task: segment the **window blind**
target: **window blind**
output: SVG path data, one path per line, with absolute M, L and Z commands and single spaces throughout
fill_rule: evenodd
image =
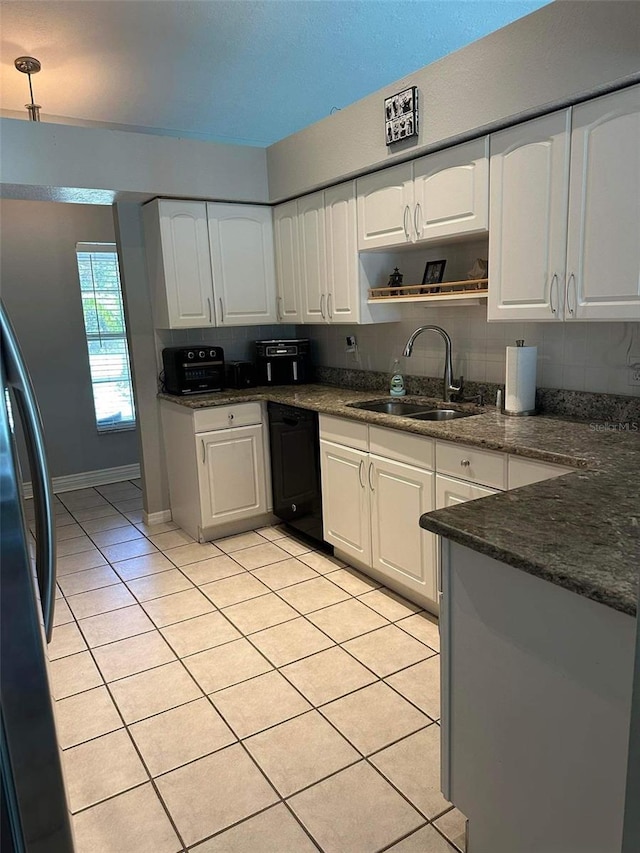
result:
M 82 304 L 97 428 L 101 432 L 133 428 L 135 424 L 135 411 L 121 287 L 116 249 L 115 244 L 100 244 L 78 243 L 76 249 Z

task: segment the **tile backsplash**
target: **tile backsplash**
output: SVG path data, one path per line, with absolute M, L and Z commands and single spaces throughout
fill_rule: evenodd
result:
M 158 370 L 162 365 L 161 352 L 164 347 L 210 343 L 224 347 L 226 360 L 253 360 L 253 340 L 268 338 L 309 337 L 315 342 L 314 359 L 320 366 L 391 372 L 395 358 L 400 359 L 402 372 L 410 375 L 441 377 L 444 369 L 444 346 L 439 336 L 426 332 L 417 339 L 411 358 L 402 358 L 402 351 L 411 332 L 420 325 L 431 323 L 442 326 L 452 337 L 454 374 L 470 381 L 504 384 L 505 378 L 505 347 L 522 337 L 527 345 L 538 345 L 537 385 L 541 387 L 614 394 L 640 396 L 640 386 L 628 384 L 628 356 L 637 356 L 640 363 L 640 323 L 486 323 L 486 306 L 430 307 L 426 309 L 413 305 L 403 307 L 404 319 L 399 322 L 364 326 L 350 325 L 275 325 L 156 331 Z M 346 335 L 355 335 L 358 346 L 357 353 L 346 353 Z
M 309 337 L 315 341 L 315 360 L 322 366 L 391 372 L 395 358 L 400 359 L 402 372 L 409 374 L 439 377 L 444 371 L 444 345 L 439 336 L 426 332 L 417 339 L 411 358 L 401 358 L 404 345 L 411 332 L 420 325 L 430 323 L 442 326 L 452 337 L 454 374 L 478 382 L 505 383 L 505 346 L 515 344 L 516 339 L 525 339 L 525 344 L 538 346 L 537 386 L 541 387 L 640 396 L 640 385 L 629 385 L 628 358 L 635 355 L 640 363 L 640 323 L 568 323 L 486 323 L 486 306 L 423 307 L 412 305 L 403 307 L 404 318 L 401 322 L 363 326 L 350 325 L 298 326 L 296 336 Z M 357 353 L 346 353 L 345 335 L 356 335 L 358 347 Z

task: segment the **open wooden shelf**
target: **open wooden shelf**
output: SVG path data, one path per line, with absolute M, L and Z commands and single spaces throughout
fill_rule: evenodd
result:
M 417 284 L 375 288 L 369 290 L 368 303 L 382 303 L 423 302 L 477 300 L 488 296 L 488 279 L 484 278 L 427 285 Z

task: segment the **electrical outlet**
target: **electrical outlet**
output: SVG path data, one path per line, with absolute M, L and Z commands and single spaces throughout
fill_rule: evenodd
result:
M 357 351 L 357 344 L 356 337 L 349 334 L 346 338 L 346 353 L 352 353 Z
M 627 361 L 628 367 L 628 375 L 627 384 L 630 386 L 640 386 L 640 354 L 638 355 L 629 354 Z

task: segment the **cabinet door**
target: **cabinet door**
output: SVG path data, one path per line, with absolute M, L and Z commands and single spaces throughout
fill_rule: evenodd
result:
M 210 203 L 206 206 L 208 215 L 215 299 L 218 325 L 248 325 L 272 323 L 276 321 L 275 294 L 275 273 L 273 247 L 273 232 L 271 208 L 266 206 L 228 205 Z
M 160 201 L 158 205 L 161 249 L 163 262 L 169 328 L 195 328 L 215 325 L 214 316 L 212 279 L 206 206 L 203 202 Z
M 274 231 L 276 272 L 277 314 L 280 322 L 302 322 L 302 315 L 300 295 L 300 267 L 297 212 L 297 202 L 293 201 L 277 206 L 274 210 Z
M 573 112 L 567 265 L 566 319 L 640 320 L 640 85 L 574 107 Z
M 326 304 L 326 254 L 324 205 L 323 192 L 318 192 L 298 200 L 298 230 L 300 245 L 300 274 L 303 323 L 322 323 L 327 321 Z
M 371 558 L 371 525 L 368 486 L 366 480 L 368 453 L 322 440 L 320 442 L 324 539 L 348 555 L 369 566 Z
M 327 250 L 327 313 L 330 323 L 358 323 L 360 319 L 360 304 L 358 270 L 356 201 L 355 196 L 355 182 L 350 182 L 325 190 L 324 197 Z
M 414 161 L 414 206 L 411 226 L 414 230 L 416 242 L 486 232 L 488 227 L 489 184 L 488 136 L 477 140 L 432 154 Z
M 437 536 L 420 528 L 419 521 L 421 514 L 434 510 L 434 473 L 372 455 L 369 464 L 368 476 L 372 497 L 372 567 L 432 600 L 437 601 L 436 580 Z
M 489 277 L 488 320 L 555 320 L 563 318 L 564 275 L 566 255 L 566 225 L 569 172 L 569 138 L 570 110 L 564 110 L 509 129 L 491 136 L 490 179 Z
M 259 515 L 266 512 L 265 464 L 262 425 L 257 425 L 196 434 L 195 439 L 199 463 L 198 472 L 202 524 L 202 528 Z
M 436 509 L 441 509 L 472 500 L 500 493 L 498 491 L 466 481 L 459 480 L 439 474 L 436 474 Z
M 357 200 L 358 246 L 359 251 L 375 248 L 383 248 L 412 242 L 413 226 L 411 222 L 413 207 L 413 187 L 412 164 L 409 162 L 362 177 L 357 180 Z

